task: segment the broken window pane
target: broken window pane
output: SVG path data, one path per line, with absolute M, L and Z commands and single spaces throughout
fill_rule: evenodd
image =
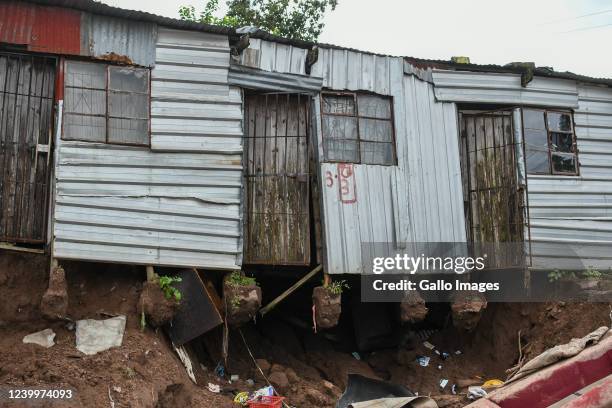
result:
M 572 127 L 571 118 L 569 114 L 562 113 L 558 112 L 548 112 L 547 115 L 548 123 L 548 127 L 550 131 L 565 131 L 569 132 L 572 131 Z
M 365 142 L 360 142 L 361 159 L 361 163 L 366 164 L 378 164 L 389 165 L 394 163 L 393 156 L 392 145 L 389 143 Z
M 365 119 L 359 118 L 359 131 L 361 140 L 366 140 L 384 142 L 392 142 L 392 126 L 391 122 L 387 120 Z
M 119 90 L 127 92 L 148 93 L 148 70 L 142 69 L 137 69 L 122 67 L 111 67 L 109 69 L 109 89 L 115 90 Z
M 355 115 L 355 104 L 353 96 L 349 95 L 323 95 L 323 113 L 326 114 L 349 115 Z
M 551 156 L 553 168 L 553 173 L 564 173 L 575 174 L 577 171 L 577 165 L 576 155 L 572 153 L 568 153 L 552 152 Z
M 527 109 L 523 109 L 523 120 L 524 128 L 533 129 L 537 129 L 546 130 L 544 118 L 544 111 L 535 110 Z
M 573 135 L 568 133 L 563 133 L 551 132 L 551 151 L 568 152 L 573 152 Z
M 391 112 L 390 99 L 367 94 L 360 94 L 358 97 L 358 111 L 360 117 L 366 117 L 386 119 L 391 119 Z

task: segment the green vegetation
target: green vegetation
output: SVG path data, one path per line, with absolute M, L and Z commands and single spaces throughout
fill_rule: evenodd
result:
M 248 277 L 241 273 L 242 272 L 237 270 L 232 272 L 227 280 L 227 283 L 233 286 L 248 286 L 257 285 L 256 279 L 252 277 Z
M 223 17 L 216 17 L 219 11 L 219 0 L 205 0 L 203 10 L 198 13 L 194 6 L 183 6 L 179 8 L 180 19 L 210 24 L 234 27 L 255 26 L 276 35 L 309 41 L 316 41 L 320 35 L 324 26 L 323 19 L 325 12 L 329 9 L 334 10 L 338 4 L 338 0 L 226 0 L 227 12 Z
M 342 294 L 345 289 L 349 289 L 350 287 L 346 282 L 346 280 L 342 280 L 338 281 L 334 281 L 326 285 L 324 283 L 324 287 L 331 293 L 335 295 L 339 295 Z
M 181 282 L 182 278 L 175 276 L 176 277 L 168 276 L 161 276 L 157 278 L 157 282 L 161 289 L 166 299 L 171 300 L 173 299 L 178 302 L 182 299 L 182 295 L 180 291 L 172 285 L 175 283 Z
M 554 282 L 558 281 L 562 279 L 600 279 L 605 276 L 603 273 L 591 266 L 589 266 L 583 271 L 560 270 L 556 269 L 548 273 L 548 278 L 550 282 Z

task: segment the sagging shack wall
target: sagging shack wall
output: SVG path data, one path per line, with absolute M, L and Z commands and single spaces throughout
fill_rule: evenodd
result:
M 56 173 L 56 185 L 54 223 L 54 257 L 99 261 L 230 269 L 239 268 L 241 256 L 241 216 L 240 210 L 242 157 L 242 112 L 240 91 L 228 86 L 229 46 L 227 37 L 203 33 L 172 30 L 160 28 L 154 52 L 156 59 L 152 74 L 151 97 L 151 147 L 134 147 L 60 140 Z
M 575 269 L 591 267 L 606 269 L 612 267 L 612 253 L 609 249 L 612 244 L 612 111 L 612 89 L 583 84 L 574 81 L 537 77 L 525 88 L 520 88 L 520 75 L 440 71 L 434 71 L 435 94 L 438 100 L 468 103 L 472 102 L 573 109 L 579 162 L 579 176 L 541 175 L 528 174 L 527 179 L 529 215 L 529 224 L 524 235 L 530 239 L 526 248 L 531 252 L 531 267 L 537 269 Z
M 323 89 L 372 92 L 393 97 L 394 121 L 398 164 L 394 166 L 351 164 L 353 174 L 350 182 L 353 187 L 354 200 L 343 200 L 337 182 L 330 185 L 326 180 L 336 180 L 344 164 L 323 162 L 320 103 L 320 95 L 314 97 L 313 114 L 319 185 L 321 192 L 322 224 L 325 244 L 324 259 L 326 272 L 332 274 L 358 274 L 362 272 L 362 245 L 377 242 L 434 242 L 465 241 L 465 232 L 455 106 L 451 103 L 437 103 L 434 98 L 432 85 L 411 76 L 404 75 L 403 59 L 345 50 L 321 48 L 317 64 L 312 65 L 311 76 L 322 78 Z M 268 71 L 304 75 L 307 50 L 259 40 L 250 45 L 255 51 L 247 52 L 242 60 L 242 64 Z

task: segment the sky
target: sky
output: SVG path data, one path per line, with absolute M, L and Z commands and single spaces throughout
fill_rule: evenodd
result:
M 339 0 L 338 8 L 325 16 L 325 27 L 319 41 L 332 44 L 385 54 L 447 60 L 452 56 L 469 56 L 472 63 L 489 64 L 504 64 L 517 61 L 534 62 L 539 66 L 547 66 L 559 71 L 570 71 L 588 76 L 612 78 L 612 0 L 418 0 Z M 123 8 L 140 10 L 177 18 L 180 5 L 193 5 L 200 10 L 205 0 L 101 0 L 105 3 Z

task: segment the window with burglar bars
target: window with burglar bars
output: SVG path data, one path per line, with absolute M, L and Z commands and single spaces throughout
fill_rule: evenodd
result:
M 321 110 L 323 147 L 326 162 L 336 162 L 387 165 L 396 165 L 395 141 L 393 119 L 392 98 L 368 93 L 323 93 Z
M 97 63 L 71 61 L 66 63 L 65 76 L 63 139 L 130 145 L 150 146 L 149 129 L 150 93 L 148 69 L 117 66 Z
M 529 174 L 578 175 L 578 168 L 576 141 L 571 112 L 567 111 L 538 110 L 534 109 L 523 109 L 523 130 L 525 145 L 526 166 Z

